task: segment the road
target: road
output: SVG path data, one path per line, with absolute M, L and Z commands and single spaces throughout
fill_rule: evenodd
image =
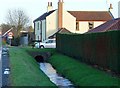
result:
M 2 52 L 2 87 L 7 86 L 9 86 L 9 75 L 10 71 L 9 58 L 8 48 L 4 46 L 3 45 Z
M 0 35 L 0 88 L 2 87 L 2 58 L 1 60 L 2 56 L 2 42 L 1 33 Z
M 1 56 L 2 58 L 1 54 L 2 56 L 2 47 L 0 47 L 0 88 L 2 87 L 2 61 Z

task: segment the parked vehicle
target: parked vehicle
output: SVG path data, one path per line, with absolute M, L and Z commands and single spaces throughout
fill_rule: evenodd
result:
M 48 39 L 42 42 L 39 42 L 35 43 L 35 47 L 38 48 L 56 48 L 56 40 L 54 39 Z
M 40 42 L 35 42 L 33 45 L 33 47 L 38 48 L 40 48 Z

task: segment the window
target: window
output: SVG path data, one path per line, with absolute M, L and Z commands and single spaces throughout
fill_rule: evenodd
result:
M 39 23 L 38 21 L 37 28 L 39 31 Z
M 38 39 L 39 41 L 39 37 L 38 35 Z
M 40 23 L 41 31 L 42 29 L 42 20 Z
M 45 43 L 53 43 L 53 41 L 51 40 L 49 40 Z
M 88 22 L 89 28 L 89 29 L 93 29 L 94 27 L 94 22 Z
M 39 26 L 40 30 L 40 34 L 42 37 L 42 22 L 41 20 Z
M 76 22 L 76 31 L 79 31 L 79 22 Z

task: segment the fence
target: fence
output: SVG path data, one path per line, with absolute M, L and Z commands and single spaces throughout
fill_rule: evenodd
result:
M 71 56 L 83 62 L 91 64 L 96 64 L 104 68 L 107 68 L 112 70 L 113 71 L 120 73 L 120 38 L 119 40 L 120 36 L 120 31 L 111 31 L 107 32 L 98 33 L 84 34 L 57 34 L 57 42 L 56 40 L 57 45 L 56 48 L 57 46 L 57 51 L 58 51 L 65 54 L 69 56 Z

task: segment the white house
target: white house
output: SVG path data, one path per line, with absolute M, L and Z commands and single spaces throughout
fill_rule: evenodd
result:
M 69 13 L 67 11 L 63 10 L 63 1 L 60 0 L 58 3 L 58 9 L 59 7 L 58 11 L 56 8 L 56 10 L 52 10 L 52 2 L 48 2 L 48 11 L 39 17 L 35 20 L 34 21 L 35 38 L 36 40 L 40 40 L 42 41 L 46 39 L 50 36 L 57 32 L 59 27 L 59 29 L 61 28 L 65 28 L 70 30 L 70 32 L 75 32 L 76 26 L 76 18 Z
M 52 6 L 52 2 L 48 2 L 47 10 L 48 8 L 47 12 L 42 15 L 36 19 L 34 21 L 35 40 L 38 40 L 43 41 L 58 31 L 62 28 L 64 28 L 73 33 L 84 33 L 91 29 L 92 29 L 102 24 L 107 21 L 112 19 L 113 17 L 110 11 L 68 11 L 64 10 L 64 4 L 63 0 L 59 0 L 58 5 L 58 9 L 54 10 L 53 10 Z

